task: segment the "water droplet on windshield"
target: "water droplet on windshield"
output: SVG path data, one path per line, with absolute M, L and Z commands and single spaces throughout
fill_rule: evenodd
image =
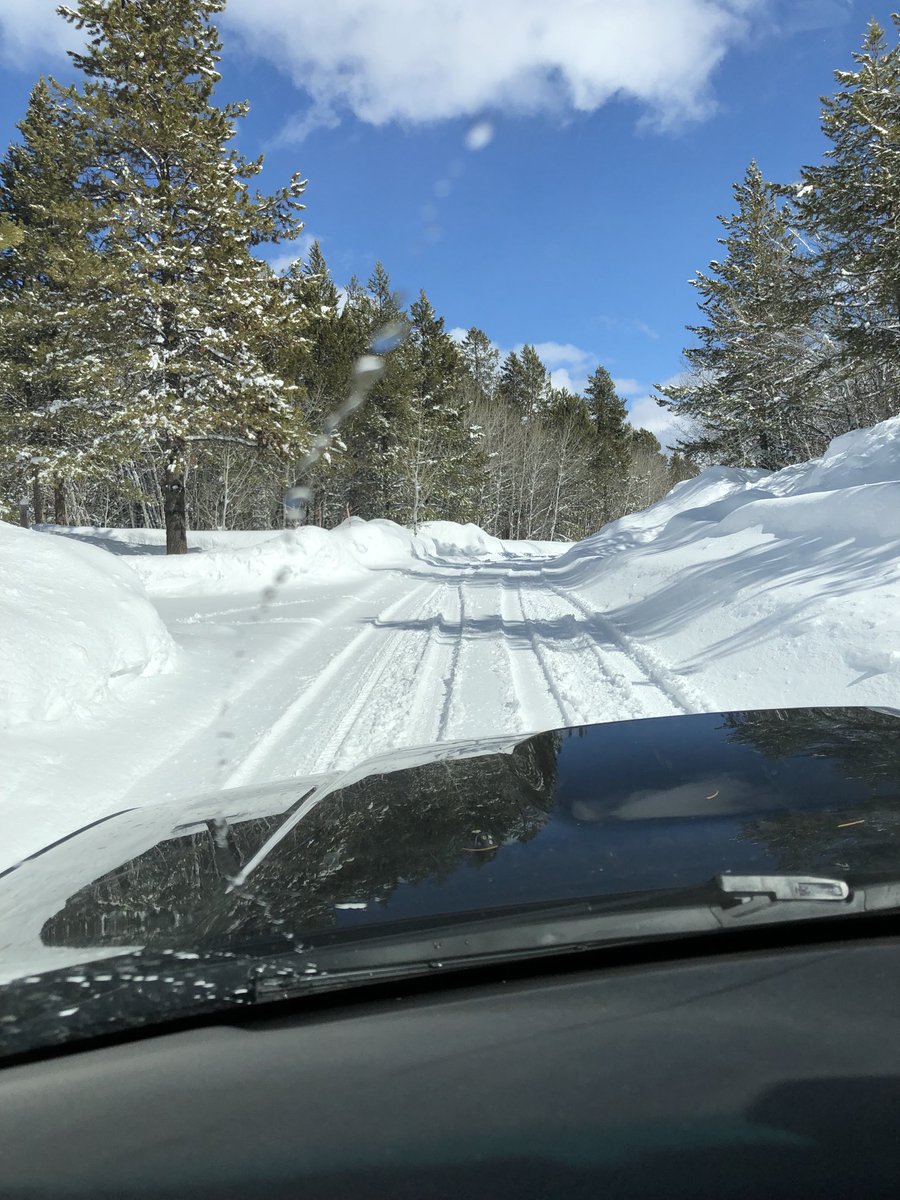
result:
M 373 337 L 371 344 L 372 351 L 377 355 L 383 355 L 398 347 L 406 338 L 408 331 L 408 326 L 404 322 L 396 321 L 387 324 L 378 330 Z
M 493 126 L 490 121 L 483 120 L 475 123 L 470 127 L 465 136 L 465 144 L 467 149 L 475 151 L 485 148 L 490 142 L 495 134 Z

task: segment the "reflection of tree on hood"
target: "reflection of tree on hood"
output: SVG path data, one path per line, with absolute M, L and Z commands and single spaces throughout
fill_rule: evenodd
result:
M 440 883 L 462 867 L 477 869 L 491 856 L 484 848 L 534 838 L 546 822 L 554 803 L 559 734 L 547 733 L 530 739 L 508 754 L 442 761 L 383 775 L 370 776 L 330 796 L 291 831 L 254 872 L 246 889 L 225 895 L 225 862 L 230 855 L 236 867 L 247 860 L 281 823 L 283 817 L 246 821 L 228 828 L 225 852 L 209 831 L 166 841 L 78 892 L 42 930 L 47 944 L 130 945 L 137 943 L 170 948 L 303 931 L 335 925 L 334 906 L 343 902 L 387 898 L 400 883 L 434 879 Z
M 830 708 L 826 709 L 790 709 L 726 714 L 723 725 L 732 730 L 730 738 L 752 747 L 772 759 L 804 756 L 829 758 L 848 777 L 881 789 L 885 783 L 900 785 L 900 718 L 870 708 Z
M 806 756 L 829 759 L 844 776 L 873 788 L 873 798 L 844 812 L 831 805 L 812 811 L 783 812 L 744 823 L 740 838 L 765 845 L 783 872 L 890 872 L 900 875 L 900 718 L 870 709 L 834 709 L 782 710 L 727 715 L 725 721 L 735 739 L 774 759 Z

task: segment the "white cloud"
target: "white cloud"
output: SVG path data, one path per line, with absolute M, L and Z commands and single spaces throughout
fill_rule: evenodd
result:
M 582 368 L 597 362 L 596 354 L 570 343 L 560 343 L 553 341 L 547 341 L 534 344 L 534 348 L 547 367 L 551 370 L 558 366 L 571 366 L 577 368 Z M 516 348 L 521 351 L 522 345 Z
M 613 378 L 613 382 L 616 392 L 621 396 L 626 398 L 646 394 L 646 385 L 642 384 L 636 380 L 631 378 L 618 378 Z
M 294 262 L 306 258 L 316 238 L 314 234 L 305 232 L 294 241 L 286 244 L 286 249 L 267 260 L 274 271 L 279 273 L 288 269 Z
M 596 354 L 570 343 L 559 343 L 552 340 L 534 344 L 534 348 L 550 373 L 551 382 L 554 388 L 563 388 L 577 394 L 582 394 L 587 386 L 588 377 L 599 361 Z M 520 344 L 515 347 L 516 353 L 521 353 L 524 344 Z
M 475 151 L 485 148 L 493 138 L 494 132 L 492 124 L 487 121 L 479 121 L 472 125 L 467 132 L 464 140 L 466 148 Z
M 581 393 L 584 389 L 585 381 L 580 378 L 573 378 L 568 369 L 564 368 L 560 368 L 550 372 L 550 378 L 552 386 L 557 389 L 564 389 L 572 393 Z
M 633 427 L 647 429 L 656 436 L 664 450 L 671 451 L 680 437 L 684 434 L 685 430 L 672 410 L 659 406 L 653 393 L 647 387 L 643 394 L 630 400 L 628 404 L 628 421 Z M 680 382 L 684 377 L 680 373 L 664 381 L 663 386 Z
M 38 60 L 46 61 L 49 56 L 62 58 L 66 49 L 73 49 L 83 42 L 83 37 L 55 12 L 59 0 L 0 0 L 0 62 L 9 67 L 24 69 L 32 67 Z
M 556 0 L 441 0 L 331 0 L 327 3 L 299 3 L 295 0 L 231 0 L 222 20 L 256 54 L 282 68 L 309 97 L 310 107 L 287 127 L 288 134 L 298 139 L 318 125 L 333 125 L 343 111 L 375 126 L 394 121 L 417 123 L 464 117 L 476 118 L 487 111 L 527 113 L 595 110 L 616 95 L 637 101 L 656 126 L 668 127 L 709 112 L 711 75 L 731 47 L 749 34 L 750 17 L 766 8 L 764 0 Z
M 635 321 L 634 325 L 637 330 L 645 336 L 652 340 L 659 340 L 660 334 L 654 329 L 646 323 L 642 321 Z

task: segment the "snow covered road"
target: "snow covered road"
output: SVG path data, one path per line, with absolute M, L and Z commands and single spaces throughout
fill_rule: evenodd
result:
M 170 629 L 202 670 L 203 657 L 221 658 L 221 645 L 231 643 L 232 677 L 228 707 L 138 785 L 132 800 L 143 802 L 147 789 L 166 793 L 200 768 L 219 762 L 206 785 L 239 786 L 268 779 L 329 773 L 395 748 L 641 716 L 652 716 L 703 708 L 703 699 L 686 691 L 657 660 L 633 646 L 574 592 L 568 594 L 548 583 L 534 560 L 499 564 L 423 565 L 406 571 L 378 571 L 352 590 L 298 589 L 284 592 L 262 609 L 257 602 L 186 613 L 181 600 L 162 605 Z
M 1 867 L 83 823 L 118 809 L 290 778 L 327 775 L 395 750 L 601 721 L 701 710 L 709 706 L 646 648 L 629 642 L 586 598 L 547 579 L 543 562 L 532 555 L 519 559 L 412 562 L 401 568 L 376 568 L 332 583 L 316 578 L 248 592 L 157 596 L 154 604 L 177 645 L 177 670 L 142 681 L 96 720 L 47 730 L 28 726 L 12 734 L 14 767 L 3 811 L 17 815 L 5 836 Z
M 4 772 L 0 773 L 0 869 L 75 829 L 123 808 L 209 795 L 281 780 L 331 776 L 379 756 L 402 755 L 436 743 L 518 737 L 546 729 L 683 712 L 811 705 L 870 705 L 900 710 L 900 417 L 836 440 L 825 458 L 772 474 L 714 468 L 680 485 L 659 503 L 571 546 L 500 541 L 471 526 L 434 522 L 415 534 L 389 522 L 353 520 L 332 531 L 307 526 L 294 536 L 256 532 L 195 534 L 195 552 L 172 560 L 159 553 L 160 531 L 51 530 L 31 532 L 0 525 L 3 589 L 0 593 L 0 723 Z

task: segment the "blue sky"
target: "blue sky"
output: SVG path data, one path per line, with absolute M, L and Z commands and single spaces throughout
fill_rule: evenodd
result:
M 871 15 L 889 26 L 889 8 L 855 0 L 536 0 L 232 0 L 219 22 L 224 44 L 220 100 L 248 98 L 252 107 L 237 140 L 246 155 L 266 154 L 263 186 L 277 186 L 299 169 L 307 179 L 307 234 L 318 237 L 338 283 L 368 275 L 379 257 L 409 299 L 423 286 L 450 329 L 480 325 L 504 351 L 528 341 L 537 344 L 558 383 L 579 387 L 598 361 L 609 369 L 632 406 L 633 419 L 665 437 L 667 416 L 648 398 L 653 385 L 680 372 L 687 325 L 698 317 L 689 277 L 717 254 L 717 214 L 732 210 L 731 186 L 754 156 L 769 178 L 792 181 L 803 163 L 818 161 L 825 146 L 819 128 L 819 95 L 833 90 L 833 68 L 849 66 Z M 3 0 L 0 4 L 0 138 L 8 144 L 39 73 L 71 78 L 64 49 L 78 36 L 54 12 L 53 0 Z

